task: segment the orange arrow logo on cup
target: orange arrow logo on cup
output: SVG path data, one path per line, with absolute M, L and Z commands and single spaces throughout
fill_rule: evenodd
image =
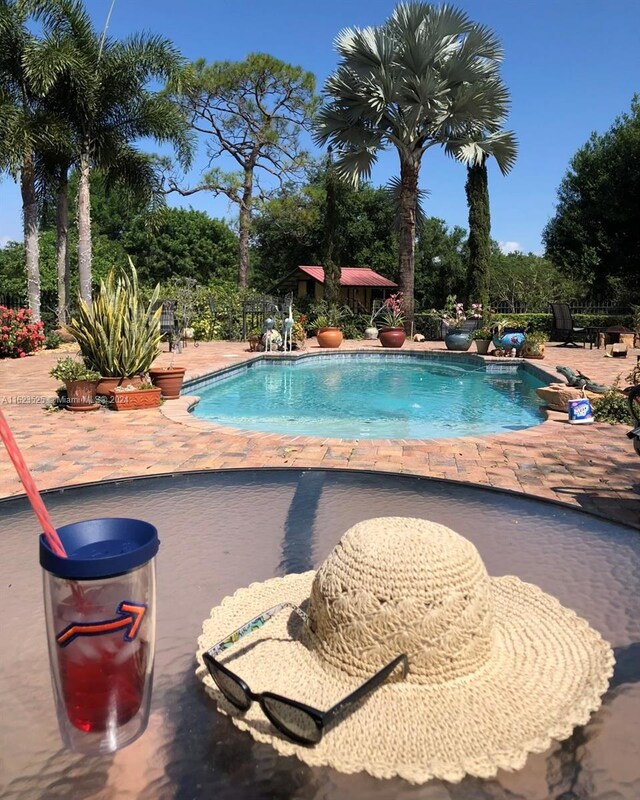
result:
M 124 629 L 124 641 L 133 641 L 136 637 L 147 609 L 146 604 L 127 601 L 122 601 L 116 609 L 117 617 L 109 620 L 90 623 L 80 622 L 70 624 L 55 637 L 59 646 L 65 647 L 79 636 L 98 636 Z

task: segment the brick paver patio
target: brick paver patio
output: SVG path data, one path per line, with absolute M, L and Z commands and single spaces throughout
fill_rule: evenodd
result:
M 601 424 L 569 426 L 564 415 L 551 412 L 547 421 L 533 428 L 501 435 L 443 440 L 341 440 L 234 431 L 195 422 L 186 415 L 186 400 L 169 401 L 159 410 L 118 413 L 104 410 L 89 413 L 47 412 L 42 406 L 53 399 L 58 383 L 47 375 L 60 353 L 46 351 L 25 359 L 0 361 L 0 403 L 41 489 L 114 478 L 210 468 L 247 467 L 302 467 L 347 468 L 408 473 L 493 486 L 578 505 L 590 511 L 640 527 L 640 462 L 626 436 L 627 426 Z M 548 346 L 546 360 L 534 362 L 553 374 L 556 364 L 565 364 L 582 371 L 599 382 L 610 383 L 618 374 L 627 375 L 636 359 L 637 349 L 625 359 L 604 358 L 604 350 L 559 348 Z M 174 362 L 187 367 L 187 379 L 254 357 L 243 343 L 213 342 L 187 346 Z M 0 457 L 0 497 L 21 493 L 21 486 L 7 457 Z M 343 348 L 380 348 L 378 342 L 345 342 Z M 420 351 L 443 347 L 438 343 L 404 345 Z M 169 364 L 169 354 L 163 353 L 157 361 L 161 365 Z M 308 351 L 319 352 L 315 340 L 309 341 Z

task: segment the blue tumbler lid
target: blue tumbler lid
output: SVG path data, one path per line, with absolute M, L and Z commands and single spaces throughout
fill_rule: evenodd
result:
M 46 570 L 62 578 L 81 579 L 105 578 L 124 573 L 141 566 L 154 557 L 158 550 L 159 542 L 156 528 L 149 523 L 140 520 L 125 518 L 99 518 L 79 522 L 60 527 L 56 530 L 69 557 L 60 557 L 52 551 L 44 535 L 40 535 L 39 557 L 41 566 Z

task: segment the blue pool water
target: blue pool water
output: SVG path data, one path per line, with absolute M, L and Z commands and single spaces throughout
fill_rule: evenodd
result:
M 259 361 L 233 372 L 230 376 L 201 388 L 195 387 L 187 391 L 202 398 L 194 410 L 195 416 L 220 424 L 251 430 L 323 437 L 356 438 L 397 438 L 420 439 L 477 435 L 516 430 L 537 425 L 544 419 L 535 389 L 544 383 L 519 366 L 480 366 L 434 358 L 366 355 L 310 358 L 297 361 Z

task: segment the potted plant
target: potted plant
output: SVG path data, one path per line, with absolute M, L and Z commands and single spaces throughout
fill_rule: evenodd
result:
M 110 403 L 111 407 L 118 411 L 129 410 L 136 410 L 152 408 L 159 406 L 161 399 L 161 389 L 148 382 L 144 382 L 139 386 L 135 386 L 130 384 L 126 386 L 116 386 L 110 393 Z
M 377 340 L 379 333 L 378 328 L 376 324 L 376 321 L 379 316 L 382 309 L 378 308 L 379 309 L 372 310 L 367 326 L 364 332 L 364 340 Z
M 523 357 L 533 359 L 544 359 L 545 344 L 548 340 L 548 336 L 546 333 L 539 331 L 528 333 L 522 346 L 521 353 Z
M 136 271 L 130 259 L 131 277 L 124 271 L 111 270 L 106 280 L 102 281 L 90 307 L 80 298 L 77 318 L 73 318 L 67 328 L 77 341 L 84 361 L 88 368 L 99 372 L 102 378 L 97 389 L 97 394 L 107 394 L 118 385 L 140 385 L 143 375 L 148 372 L 154 359 L 159 355 L 161 338 L 160 325 L 161 306 L 154 311 L 161 288 L 157 285 L 148 304 L 143 305 L 139 290 Z
M 389 296 L 385 301 L 379 313 L 380 322 L 381 326 L 379 334 L 381 345 L 388 348 L 398 348 L 402 347 L 406 339 L 406 334 L 404 328 L 404 313 L 403 308 L 402 293 L 398 293 Z
M 315 322 L 318 345 L 323 348 L 338 348 L 341 344 L 343 340 L 343 335 L 341 327 L 347 316 L 352 314 L 351 310 L 346 306 L 341 306 L 334 304 L 323 303 L 318 305 L 320 312 L 317 316 Z
M 432 310 L 432 314 L 439 318 L 446 330 L 444 338 L 445 344 L 448 350 L 464 352 L 470 348 L 474 333 L 473 322 L 469 324 L 468 320 L 478 320 L 482 318 L 482 305 L 477 303 L 471 304 L 470 309 L 465 313 L 464 304 L 458 301 L 456 296 L 450 294 L 446 300 L 444 309 L 440 311 Z
M 523 345 L 526 337 L 525 332 L 525 327 L 519 325 L 508 319 L 503 319 L 494 324 L 493 329 L 493 342 L 496 349 L 508 353 L 513 350 L 519 352 Z
M 71 357 L 67 357 L 58 360 L 57 365 L 49 372 L 52 377 L 65 383 L 67 398 L 66 408 L 73 411 L 90 411 L 99 409 L 100 405 L 96 401 L 96 390 L 101 376 L 99 372 L 87 368 L 83 362 Z
M 486 355 L 492 340 L 492 332 L 491 328 L 487 326 L 484 326 L 473 332 L 473 340 L 475 341 L 477 352 L 482 355 Z

